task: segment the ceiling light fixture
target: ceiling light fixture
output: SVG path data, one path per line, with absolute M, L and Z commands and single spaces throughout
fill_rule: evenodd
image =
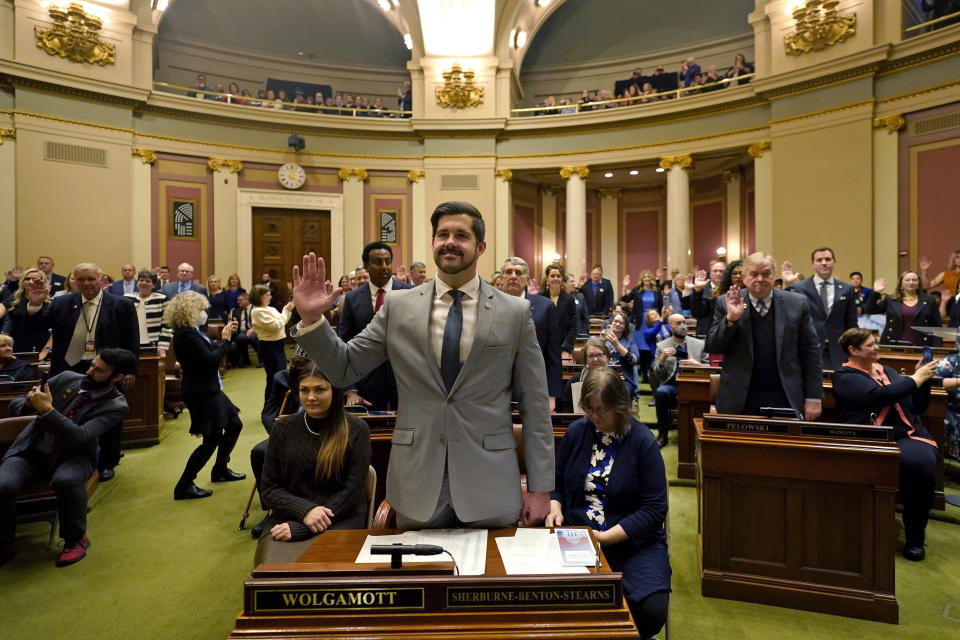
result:
M 542 8 L 546 8 L 547 7 L 551 4 L 552 0 L 535 0 L 535 4 L 540 7 Z
M 405 45 L 408 50 L 412 50 L 413 46 L 411 34 L 407 33 L 403 35 L 403 41 Z
M 725 256 L 727 252 L 725 247 L 718 247 L 716 250 L 717 255 L 720 256 Z
M 515 48 L 523 48 L 527 41 L 527 33 L 521 30 L 516 33 L 515 42 Z
M 637 170 L 631 170 L 628 175 L 635 176 L 639 174 L 639 171 Z
M 391 8 L 391 3 L 387 0 L 378 0 L 378 4 L 383 11 L 388 12 L 389 12 Z
M 603 174 L 605 178 L 612 178 L 614 174 L 611 172 L 607 172 Z
M 661 167 L 657 167 L 659 168 L 656 168 L 656 172 L 661 173 L 665 171 L 665 169 Z

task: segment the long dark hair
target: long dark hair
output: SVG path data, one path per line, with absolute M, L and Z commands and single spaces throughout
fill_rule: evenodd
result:
M 545 268 L 543 284 L 541 290 L 541 291 L 545 296 L 550 297 L 550 291 L 548 281 L 551 270 L 556 270 L 560 272 L 561 276 L 560 292 L 563 293 L 564 272 L 561 266 L 556 263 L 552 263 Z
M 310 377 L 314 377 L 322 379 L 330 385 L 332 393 L 331 405 L 327 416 L 330 426 L 329 430 L 321 435 L 324 439 L 318 452 L 315 467 L 316 477 L 331 480 L 339 476 L 342 469 L 349 438 L 349 427 L 343 406 L 344 402 L 343 391 L 332 384 L 326 376 L 315 363 L 310 362 L 305 366 L 301 368 L 297 377 L 297 390 L 298 394 L 301 381 Z
M 741 278 L 742 276 L 742 270 L 743 260 L 735 260 L 728 264 L 722 276 L 719 287 L 714 288 L 711 293 L 711 298 L 717 298 L 725 294 L 733 285 L 733 273 L 735 268 L 740 267 L 741 269 Z

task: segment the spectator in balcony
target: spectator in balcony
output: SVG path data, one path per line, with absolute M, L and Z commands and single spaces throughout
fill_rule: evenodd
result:
M 341 111 L 341 115 L 346 115 L 351 116 L 355 115 L 354 110 L 356 106 L 352 95 L 347 94 L 344 98 L 344 105 L 345 109 Z
M 277 97 L 278 103 L 277 108 L 284 110 L 291 110 L 293 107 L 288 103 L 290 102 L 288 97 L 286 91 L 281 89 L 277 93 Z
M 640 92 L 637 84 L 630 84 L 625 94 L 626 102 L 621 104 L 625 106 L 629 106 L 636 105 L 641 103 Z
M 320 91 L 316 91 L 314 97 L 314 104 L 320 107 L 325 106 L 325 99 L 324 94 Z M 323 113 L 323 109 L 315 109 L 314 112 L 317 113 Z
M 651 77 L 651 83 L 656 92 L 661 92 L 669 89 L 668 82 L 668 77 L 662 65 L 655 68 L 654 74 Z
M 205 99 L 209 99 L 212 97 L 201 92 L 210 90 L 206 83 L 206 76 L 203 74 L 197 74 L 194 84 L 192 86 L 193 91 L 187 91 L 187 96 L 190 97 Z
M 694 82 L 696 76 L 701 75 L 701 67 L 696 62 L 693 56 L 689 56 L 681 65 L 681 72 L 683 79 L 683 87 L 690 87 Z
M 402 88 L 398 89 L 398 106 L 399 110 L 407 112 L 412 111 L 412 98 L 411 83 L 408 81 L 404 81 Z M 405 114 L 400 117 L 410 117 L 410 114 Z
M 378 117 L 388 117 L 390 114 L 384 113 L 385 109 L 383 103 L 382 98 L 378 97 L 374 99 L 374 103 L 371 110 L 372 112 L 370 115 Z
M 573 106 L 570 98 L 564 98 L 561 103 L 565 107 L 561 109 L 559 113 L 562 114 L 575 114 L 577 111 L 576 107 Z
M 598 108 L 606 109 L 615 108 L 619 105 L 613 101 L 613 96 L 611 91 L 604 89 L 599 92 L 599 102 L 606 103 Z
M 267 99 L 267 95 L 264 89 L 259 89 L 257 93 L 257 101 L 249 103 L 254 106 L 263 106 L 263 101 Z
M 640 101 L 642 103 L 647 103 L 657 101 L 661 99 L 658 95 L 657 91 L 650 82 L 646 82 L 643 86 L 642 97 Z
M 281 106 L 273 89 L 266 90 L 265 99 L 262 103 L 261 106 L 265 108 L 276 109 L 280 109 Z
M 334 96 L 333 102 L 333 106 L 337 107 L 340 111 L 331 112 L 331 115 L 346 115 L 343 110 L 344 104 L 344 100 L 342 94 L 338 93 Z
M 237 83 L 231 82 L 228 86 L 228 92 L 226 92 L 230 95 L 226 97 L 227 102 L 237 104 L 244 104 L 244 102 L 240 96 L 241 92 Z
M 597 100 L 593 97 L 588 90 L 583 90 L 579 102 L 579 109 L 581 112 L 593 110 L 594 107 L 588 105 Z
M 305 100 L 306 108 L 302 108 L 299 110 L 312 113 L 316 113 L 316 109 L 311 108 L 317 105 L 313 96 L 306 96 Z
M 227 102 L 227 97 L 223 95 L 224 91 L 224 87 L 221 83 L 217 83 L 214 88 L 214 93 L 217 94 L 212 96 L 212 99 L 218 101 L 223 102 Z
M 544 109 L 542 112 L 543 115 L 555 115 L 559 113 L 559 110 L 555 107 L 557 106 L 555 96 L 548 96 L 543 103 Z
M 960 11 L 960 1 L 956 0 L 922 0 L 922 10 L 930 13 L 927 20 L 934 20 Z M 932 30 L 944 27 L 957 22 L 958 18 L 943 21 L 931 26 Z
M 295 93 L 294 97 L 293 102 L 295 106 L 291 109 L 300 112 L 307 112 L 312 111 L 306 105 L 306 101 L 304 95 L 302 91 L 298 89 Z
M 741 76 L 754 73 L 754 67 L 745 61 L 745 57 L 741 52 L 735 55 L 735 61 L 733 67 L 730 68 L 726 74 L 726 78 L 737 78 Z M 737 81 L 737 85 L 749 83 L 751 79 L 748 77 Z
M 257 107 L 261 105 L 260 101 L 254 100 L 252 94 L 246 89 L 241 90 L 242 103 L 248 106 L 252 106 Z
M 707 73 L 703 76 L 701 84 L 706 85 L 702 90 L 704 92 L 712 92 L 724 88 L 724 84 L 717 84 L 721 81 L 717 74 L 717 70 L 715 66 L 711 65 L 708 69 Z

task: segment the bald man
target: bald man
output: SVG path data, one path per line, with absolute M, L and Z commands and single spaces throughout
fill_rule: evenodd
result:
M 676 375 L 680 365 L 695 366 L 704 364 L 707 359 L 704 341 L 694 337 L 688 337 L 685 319 L 682 314 L 670 314 L 668 322 L 672 335 L 658 343 L 651 369 L 651 384 L 655 387 L 654 396 L 659 432 L 657 440 L 660 447 L 666 446 L 671 423 L 670 410 L 677 404 L 677 386 Z
M 185 291 L 195 291 L 205 296 L 208 295 L 205 287 L 194 282 L 194 267 L 189 263 L 184 262 L 178 265 L 177 270 L 177 279 L 168 283 L 162 287 L 160 292 L 167 296 L 168 300 Z

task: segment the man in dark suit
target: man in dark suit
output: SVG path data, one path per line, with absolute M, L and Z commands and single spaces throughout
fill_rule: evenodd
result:
M 518 257 L 509 257 L 503 266 L 501 273 L 504 294 L 523 297 L 529 302 L 537 338 L 544 359 L 551 412 L 555 410 L 557 398 L 561 396 L 563 389 L 561 358 L 562 342 L 557 308 L 549 298 L 539 295 L 530 295 L 526 290 L 529 277 L 529 267 L 523 259 Z
M 201 285 L 197 284 L 193 281 L 194 275 L 194 267 L 190 264 L 185 262 L 178 265 L 177 272 L 177 280 L 170 282 L 162 287 L 160 292 L 167 296 L 168 300 L 185 291 L 195 291 L 206 297 L 207 293 L 206 289 Z
M 138 293 L 138 284 L 136 267 L 132 264 L 124 264 L 122 267 L 122 278 L 111 283 L 107 290 L 109 292 L 119 296 Z
M 590 279 L 579 289 L 583 295 L 590 315 L 609 315 L 613 308 L 614 300 L 614 292 L 611 282 L 603 277 L 603 266 L 598 264 L 591 269 Z
M 80 292 L 59 296 L 50 306 L 50 317 L 52 329 L 51 376 L 66 371 L 85 372 L 96 355 L 105 348 L 120 347 L 139 356 L 139 326 L 135 306 L 131 299 L 101 291 L 99 282 L 102 272 L 96 264 L 82 262 L 74 268 L 73 275 Z M 100 438 L 100 459 L 98 464 L 101 480 L 106 481 L 113 477 L 113 469 L 119 461 L 122 441 L 122 425 L 118 425 Z M 120 387 L 126 392 L 132 388 L 136 372 L 124 375 Z
M 684 282 L 684 301 L 690 309 L 690 315 L 697 319 L 696 335 L 706 336 L 710 329 L 713 317 L 715 302 L 713 295 L 713 290 L 721 285 L 722 278 L 727 266 L 725 260 L 715 259 L 709 263 L 709 270 L 706 274 L 702 269 L 692 279 L 689 275 Z
M 36 413 L 37 417 L 20 433 L 0 462 L 0 565 L 13 557 L 16 519 L 14 501 L 18 492 L 35 482 L 49 480 L 56 494 L 61 536 L 64 540 L 64 547 L 57 560 L 57 566 L 65 566 L 81 560 L 90 544 L 86 534 L 87 493 L 86 484 L 97 465 L 97 437 L 122 423 L 128 409 L 127 401 L 116 386 L 125 375 L 135 374 L 139 362 L 134 354 L 122 349 L 105 349 L 91 361 L 85 374 L 67 371 L 55 376 L 41 389 L 37 387 L 11 402 L 10 413 L 15 416 Z
M 231 318 L 237 321 L 238 328 L 232 339 L 230 354 L 228 358 L 234 366 L 241 368 L 251 365 L 249 348 L 253 348 L 254 352 L 259 354 L 259 339 L 253 329 L 251 314 L 252 310 L 247 293 L 238 293 L 237 298 L 237 307 L 231 311 Z
M 48 256 L 40 256 L 37 260 L 37 268 L 44 272 L 47 282 L 50 287 L 49 297 L 53 297 L 57 292 L 61 291 L 65 288 L 66 280 L 65 276 L 60 275 L 53 272 L 55 264 L 54 260 Z
M 806 296 L 822 348 L 823 367 L 836 370 L 848 359 L 839 345 L 839 337 L 846 330 L 857 326 L 857 306 L 852 285 L 835 279 L 832 274 L 836 264 L 834 252 L 830 247 L 819 247 L 811 253 L 812 267 L 814 271 L 813 277 L 798 281 L 788 260 L 782 267 L 781 275 L 786 289 Z
M 746 257 L 743 266 L 744 291 L 733 285 L 724 297 L 717 298 L 713 322 L 708 335 L 706 349 L 710 354 L 724 354 L 719 391 L 715 404 L 720 413 L 759 415 L 761 407 L 793 408 L 808 420 L 815 420 L 821 412 L 822 385 L 821 346 L 806 300 L 798 294 L 773 289 L 775 262 L 770 254 L 759 252 Z
M 392 249 L 388 244 L 381 242 L 371 242 L 364 247 L 362 255 L 363 267 L 369 275 L 369 280 L 346 295 L 337 329 L 338 337 L 344 342 L 349 342 L 369 324 L 391 290 L 412 288 L 412 286 L 392 278 Z M 355 385 L 345 388 L 347 405 L 361 404 L 375 410 L 396 410 L 398 404 L 396 380 L 389 361 L 385 362 L 357 381 Z

